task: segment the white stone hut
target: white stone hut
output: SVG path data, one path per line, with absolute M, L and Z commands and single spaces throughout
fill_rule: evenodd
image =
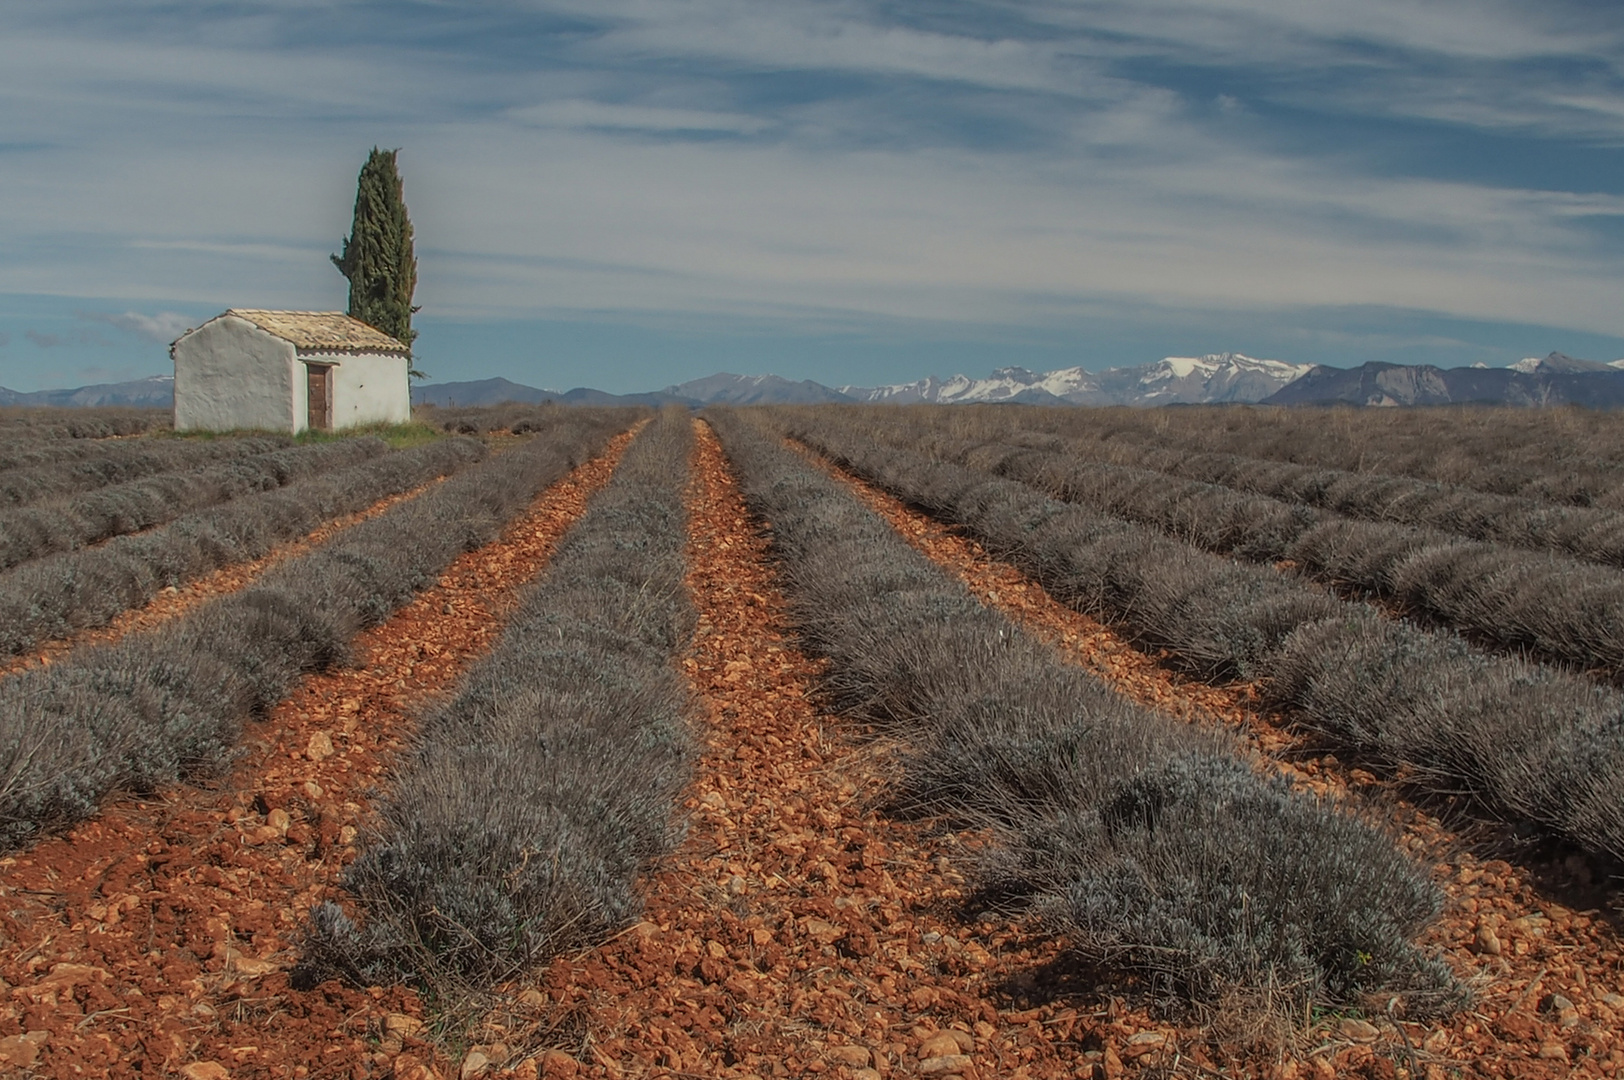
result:
M 343 313 L 231 309 L 181 336 L 169 348 L 174 364 L 174 426 L 177 431 L 255 429 L 286 431 L 332 430 L 374 422 L 403 423 L 410 419 L 409 348 L 400 341 Z

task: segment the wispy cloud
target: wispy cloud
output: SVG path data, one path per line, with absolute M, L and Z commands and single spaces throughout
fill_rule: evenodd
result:
M 473 0 L 457 6 L 250 0 L 200 12 L 156 0 L 59 0 L 0 11 L 0 143 L 31 149 L 0 155 L 0 292 L 63 295 L 123 313 L 96 318 L 154 344 L 184 319 L 174 311 L 244 304 L 338 307 L 345 287 L 325 258 L 348 228 L 355 172 L 368 145 L 399 146 L 420 249 L 420 298 L 427 317 L 765 320 L 792 332 L 871 319 L 1085 328 L 1100 310 L 1297 310 L 1381 304 L 1470 319 L 1517 319 L 1624 336 L 1617 291 L 1624 196 L 1624 8 L 1556 0 L 1536 7 L 1504 0 L 1308 0 L 985 0 L 909 6 L 866 0 Z
M 1206 61 L 1274 64 L 1309 63 L 1330 55 L 1357 57 L 1360 46 L 1379 45 L 1403 52 L 1472 59 L 1506 60 L 1594 53 L 1602 56 L 1624 28 L 1624 20 L 1600 4 L 1557 0 L 1534 8 L 1508 0 L 1430 0 L 1422 5 L 1408 0 L 1365 0 L 1357 5 L 1321 0 L 1284 4 L 1269 0 L 1084 0 L 1033 4 L 1030 8 L 1051 24 L 1081 32 L 1106 31 L 1128 42 L 1165 43 Z
M 196 321 L 189 316 L 171 311 L 162 311 L 149 315 L 134 311 L 127 311 L 122 313 L 82 312 L 81 317 L 89 320 L 106 323 L 146 341 L 157 343 L 168 344 L 195 325 Z
M 1000 89 L 1062 92 L 1074 84 L 1062 51 L 1047 42 L 1008 36 L 934 30 L 887 22 L 856 4 L 803 4 L 763 5 L 741 0 L 710 0 L 669 6 L 610 4 L 596 10 L 622 13 L 623 22 L 595 40 L 592 48 L 603 55 L 645 57 L 692 57 L 758 71 L 832 71 L 909 76 Z
M 768 120 L 743 114 L 680 108 L 621 104 L 580 99 L 566 99 L 510 109 L 506 115 L 519 123 L 532 126 L 577 129 L 602 129 L 670 133 L 693 132 L 710 133 L 753 134 L 768 128 Z

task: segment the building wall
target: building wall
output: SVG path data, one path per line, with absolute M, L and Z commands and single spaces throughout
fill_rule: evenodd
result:
M 411 417 L 409 362 L 404 356 L 396 354 L 322 354 L 308 353 L 300 356 L 299 384 L 295 404 L 301 430 L 308 415 L 306 393 L 305 364 L 332 363 L 332 425 L 334 430 L 369 423 L 406 423 Z
M 223 316 L 210 321 L 176 341 L 174 348 L 174 419 L 176 431 L 255 429 L 295 432 L 304 426 L 304 414 L 293 409 L 294 385 L 304 380 L 304 366 L 296 362 L 293 345 L 236 316 Z

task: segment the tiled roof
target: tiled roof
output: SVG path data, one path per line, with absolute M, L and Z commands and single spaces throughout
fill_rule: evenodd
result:
M 361 353 L 390 352 L 405 355 L 411 351 L 407 345 L 375 328 L 340 312 L 277 311 L 250 309 L 230 309 L 225 314 L 241 318 L 252 323 L 261 329 L 293 344 L 299 352 L 330 352 Z

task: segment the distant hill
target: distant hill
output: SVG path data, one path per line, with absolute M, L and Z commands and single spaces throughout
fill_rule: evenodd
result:
M 506 402 L 535 403 L 557 399 L 561 396 L 557 391 L 539 389 L 512 382 L 505 378 L 498 377 L 490 379 L 427 385 L 414 384 L 411 393 L 413 405 L 428 404 L 442 406 L 488 406 Z
M 575 388 L 562 395 L 558 400 L 569 405 L 624 406 L 645 406 L 657 408 L 669 404 L 696 407 L 703 403 L 662 392 L 649 392 L 618 395 L 590 388 Z
M 577 388 L 564 392 L 531 387 L 499 377 L 483 380 L 412 386 L 412 401 L 414 405 L 482 407 L 510 402 L 529 404 L 551 401 L 570 405 L 642 405 L 657 406 L 669 403 L 696 404 L 692 401 L 663 392 L 617 395 L 589 388 Z
M 1506 368 L 1478 367 L 1443 369 L 1428 365 L 1410 366 L 1371 362 L 1349 370 L 1318 366 L 1264 400 L 1264 404 L 1293 406 L 1300 405 L 1415 406 L 1458 404 L 1529 406 L 1572 404 L 1595 408 L 1624 408 L 1624 370 L 1614 365 L 1580 361 L 1555 352 L 1547 358 Z
M 773 375 L 745 376 L 721 372 L 708 377 L 670 386 L 661 391 L 627 394 L 614 394 L 590 388 L 577 388 L 564 392 L 529 387 L 503 378 L 413 386 L 413 404 L 472 406 L 496 405 L 505 402 L 534 403 L 549 401 L 580 405 L 639 405 L 656 406 L 673 403 L 694 407 L 710 404 L 812 403 L 850 401 L 845 395 L 812 381 L 795 382 Z
M 1624 359 L 1607 363 L 1579 359 L 1554 351 L 1543 358 L 1526 358 L 1509 365 L 1509 370 L 1534 375 L 1579 374 L 1588 373 L 1604 373 L 1615 370 L 1624 370 Z
M 112 384 L 99 384 L 71 389 L 19 392 L 0 387 L 0 406 L 90 407 L 95 406 L 115 406 L 169 408 L 173 406 L 173 375 L 159 375 L 137 380 Z
M 709 404 L 800 404 L 850 402 L 854 399 L 841 392 L 809 380 L 796 382 L 774 375 L 742 376 L 729 373 L 719 373 L 705 378 L 667 387 L 663 392 L 678 399 Z

